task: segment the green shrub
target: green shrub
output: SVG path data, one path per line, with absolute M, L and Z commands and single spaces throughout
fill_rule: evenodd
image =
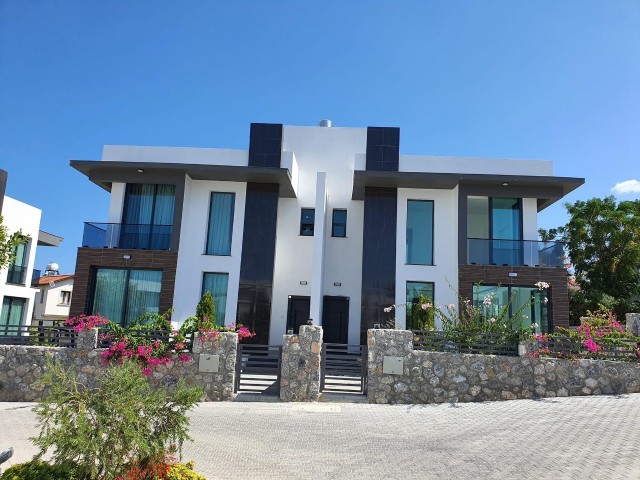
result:
M 181 382 L 172 394 L 162 389 L 154 389 L 134 362 L 126 362 L 108 369 L 99 379 L 99 388 L 91 388 L 80 382 L 74 370 L 65 368 L 59 363 L 48 364 L 46 372 L 39 383 L 48 389 L 47 397 L 34 408 L 40 429 L 39 436 L 31 439 L 40 450 L 37 459 L 52 449 L 52 463 L 56 465 L 75 463 L 84 471 L 88 472 L 87 479 L 111 480 L 124 474 L 131 463 L 146 458 L 154 458 L 168 450 L 179 449 L 185 439 L 189 439 L 187 413 L 205 393 L 200 387 L 186 388 Z
M 197 306 L 196 311 L 196 317 L 199 319 L 206 319 L 209 324 L 216 325 L 216 311 L 214 299 L 208 290 L 201 298 Z
M 72 462 L 67 462 L 53 465 L 37 459 L 28 462 L 11 466 L 4 473 L 0 475 L 0 480 L 81 480 L 85 478 L 78 466 Z

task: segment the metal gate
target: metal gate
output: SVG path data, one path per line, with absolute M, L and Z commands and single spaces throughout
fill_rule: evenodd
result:
M 279 395 L 280 384 L 281 346 L 242 344 L 238 346 L 238 356 L 236 364 L 235 392 L 261 393 L 267 395 Z
M 367 380 L 367 353 L 366 346 L 362 345 L 354 345 L 323 343 L 322 348 L 321 381 L 321 392 L 349 393 L 358 394 L 366 394 Z

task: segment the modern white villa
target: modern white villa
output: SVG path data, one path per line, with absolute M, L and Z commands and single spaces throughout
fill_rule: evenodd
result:
M 143 146 L 104 146 L 102 160 L 72 160 L 71 165 L 100 187 L 110 192 L 110 207 L 104 218 L 85 223 L 83 244 L 78 251 L 71 315 L 97 312 L 123 324 L 146 312 L 162 312 L 174 306 L 173 321 L 179 323 L 195 313 L 196 304 L 205 290 L 213 293 L 220 322 L 244 324 L 257 332 L 255 343 L 279 344 L 285 332 L 311 320 L 324 326 L 325 342 L 359 344 L 373 325 L 394 322 L 400 327 L 412 327 L 404 306 L 385 313 L 385 306 L 416 303 L 423 294 L 437 305 L 458 304 L 458 294 L 477 302 L 486 292 L 494 292 L 502 300 L 530 301 L 532 295 L 544 295 L 546 302 L 537 302 L 529 317 L 545 332 L 568 323 L 567 276 L 559 243 L 538 241 L 538 213 L 582 184 L 585 179 L 554 176 L 551 161 L 512 160 L 400 155 L 400 129 L 388 127 L 338 128 L 323 120 L 320 126 L 291 126 L 276 124 L 251 124 L 248 150 Z M 549 284 L 548 290 L 536 294 L 534 284 L 540 280 Z M 474 295 L 474 283 L 482 285 Z
M 15 257 L 9 266 L 0 269 L 0 301 L 2 306 L 0 312 L 0 333 L 4 332 L 14 334 L 18 333 L 16 327 L 30 324 L 34 307 L 34 298 L 37 290 L 31 287 L 32 278 L 34 277 L 34 266 L 37 246 L 59 246 L 63 239 L 59 237 L 40 230 L 40 224 L 42 213 L 40 209 L 4 195 L 8 175 L 4 170 L 0 170 L 0 213 L 4 220 L 4 225 L 10 234 L 20 230 L 29 237 L 29 242 L 19 245 L 15 252 Z M 35 276 L 39 276 L 36 270 Z

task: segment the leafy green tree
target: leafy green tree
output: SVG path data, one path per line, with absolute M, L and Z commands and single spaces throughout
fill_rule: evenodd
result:
M 199 387 L 185 387 L 181 381 L 173 393 L 152 387 L 148 378 L 141 374 L 138 364 L 126 361 L 119 365 L 108 368 L 99 379 L 99 387 L 91 388 L 80 380 L 74 370 L 65 368 L 59 363 L 50 363 L 39 384 L 47 388 L 48 394 L 34 409 L 40 429 L 39 435 L 31 439 L 40 450 L 37 460 L 50 451 L 53 465 L 76 465 L 80 471 L 86 472 L 82 478 L 94 480 L 111 480 L 124 474 L 130 466 L 149 459 L 159 458 L 175 445 L 178 449 L 185 439 L 189 439 L 187 412 L 192 409 L 205 392 Z
M 582 301 L 587 304 L 599 303 L 608 297 L 624 302 L 640 295 L 640 200 L 617 202 L 613 195 L 602 199 L 598 198 L 564 204 L 571 218 L 566 225 L 550 230 L 539 230 L 542 240 L 558 239 L 563 242 L 575 269 L 576 275 L 582 291 Z
M 14 259 L 17 246 L 28 241 L 29 237 L 23 234 L 21 230 L 13 233 L 9 234 L 7 227 L 3 225 L 3 219 L 0 215 L 0 268 L 6 267 Z
M 215 325 L 216 321 L 216 311 L 214 299 L 209 291 L 206 291 L 199 302 L 196 309 L 196 318 L 201 319 L 206 318 L 208 323 Z

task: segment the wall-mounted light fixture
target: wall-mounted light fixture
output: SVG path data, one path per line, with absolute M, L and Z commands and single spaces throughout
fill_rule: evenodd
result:
M 144 169 L 140 168 L 138 168 L 137 171 L 139 173 L 144 173 Z
M 306 281 L 300 281 L 300 283 L 299 281 L 300 285 L 307 285 L 308 282 Z
M 131 258 L 131 255 L 127 254 L 125 254 L 124 256 L 123 254 L 123 259 L 128 260 L 132 259 Z
M 502 182 L 501 185 L 504 186 L 509 186 L 509 182 L 505 181 L 506 182 Z
M 342 285 L 341 282 L 334 282 L 333 285 L 339 287 Z
M 508 275 L 510 277 L 516 277 L 519 275 L 515 272 L 509 272 Z

